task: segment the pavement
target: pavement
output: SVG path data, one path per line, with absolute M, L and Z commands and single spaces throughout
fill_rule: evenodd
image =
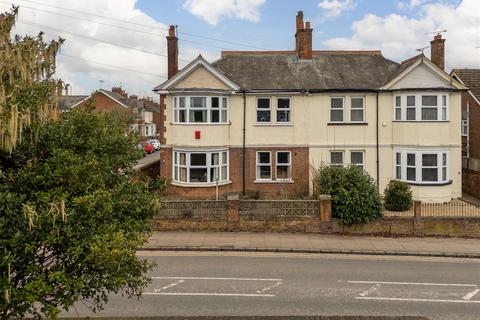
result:
M 155 151 L 154 153 L 147 155 L 141 159 L 138 160 L 136 165 L 132 168 L 135 170 L 138 170 L 144 167 L 147 167 L 155 163 L 160 161 L 160 151 Z
M 143 246 L 142 250 L 151 251 L 240 251 L 263 252 L 287 252 L 310 253 L 353 254 L 376 255 L 425 256 L 438 257 L 475 258 L 480 258 L 480 239 L 444 238 L 390 238 L 359 236 L 350 236 L 315 234 L 260 233 L 207 232 L 154 232 L 147 243 Z

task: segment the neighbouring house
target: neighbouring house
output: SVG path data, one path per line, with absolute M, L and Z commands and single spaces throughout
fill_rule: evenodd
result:
M 116 113 L 120 116 L 124 117 L 129 120 L 129 130 L 138 130 L 142 137 L 150 137 L 155 138 L 158 136 L 163 124 L 160 113 L 160 105 L 149 98 L 144 98 L 140 99 L 134 95 L 129 96 L 125 91 L 118 87 L 114 87 L 111 91 L 102 89 L 97 90 L 90 95 L 67 95 L 59 97 L 59 107 L 61 111 L 66 111 L 72 108 L 81 107 L 85 107 L 90 100 L 94 103 L 96 112 L 107 112 Z
M 463 191 L 480 198 L 480 69 L 453 69 L 451 75 L 470 89 L 462 94 L 462 117 L 461 124 L 462 146 L 462 154 L 463 158 L 462 167 L 462 179 Z
M 444 202 L 461 196 L 461 140 L 460 129 L 462 92 L 467 88 L 444 71 L 444 40 L 439 34 L 432 40 L 432 60 L 421 54 L 399 63 L 384 58 L 380 51 L 320 51 L 312 49 L 312 30 L 309 22 L 304 23 L 302 11 L 296 17 L 296 49 L 292 51 L 223 51 L 220 59 L 210 64 L 201 55 L 178 71 L 178 42 L 175 27 L 171 25 L 167 38 L 168 64 L 168 80 L 153 89 L 160 95 L 161 113 L 165 120 L 165 127 L 161 134 L 161 176 L 172 179 L 168 192 L 172 196 L 188 198 L 208 198 L 216 196 L 217 188 L 221 197 L 231 193 L 256 194 L 263 198 L 297 197 L 314 193 L 313 170 L 323 164 L 334 165 L 356 165 L 367 171 L 376 181 L 381 192 L 392 178 L 405 181 L 411 185 L 414 198 L 425 202 Z

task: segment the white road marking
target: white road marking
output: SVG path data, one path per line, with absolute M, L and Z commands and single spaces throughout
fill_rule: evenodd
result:
M 364 297 L 372 293 L 381 287 L 381 285 L 377 283 L 378 284 L 376 284 L 368 289 L 360 293 L 359 296 Z
M 480 289 L 478 288 L 468 293 L 463 297 L 461 298 L 465 300 L 469 300 L 473 297 L 478 293 L 480 292 Z
M 477 284 L 462 284 L 442 283 L 427 283 L 407 282 L 401 282 L 371 281 L 357 281 L 349 280 L 348 283 L 353 283 L 374 284 L 382 284 L 403 285 L 409 285 L 430 286 L 448 286 L 467 287 L 477 287 Z
M 167 289 L 175 286 L 179 284 L 179 283 L 183 283 L 185 281 L 183 280 L 179 280 L 175 282 L 165 286 L 160 289 L 154 289 L 154 292 L 159 292 L 159 291 Z
M 214 277 L 161 277 L 153 276 L 150 278 L 155 279 L 172 279 L 193 280 L 223 280 L 230 281 L 228 280 L 235 281 L 269 281 L 276 282 L 283 281 L 283 279 L 275 279 L 255 278 L 226 278 L 218 277 L 220 278 Z
M 262 293 L 272 289 L 281 285 L 282 283 L 282 281 L 278 281 L 277 283 L 271 286 L 268 286 L 256 291 L 258 293 Z
M 459 303 L 475 303 L 479 305 L 480 301 L 464 300 L 455 300 L 435 299 L 426 299 L 406 298 L 397 298 L 377 297 L 355 297 L 355 299 L 364 300 L 379 300 L 396 301 L 400 301 L 421 302 L 428 302 Z
M 182 296 L 228 296 L 249 297 L 275 297 L 275 295 L 271 294 L 252 294 L 230 293 L 179 293 L 159 292 L 145 292 L 144 295 L 161 295 Z

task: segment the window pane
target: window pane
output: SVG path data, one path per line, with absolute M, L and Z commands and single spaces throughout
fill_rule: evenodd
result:
M 363 98 L 352 98 L 351 101 L 351 108 L 363 108 Z
M 401 120 L 401 108 L 396 108 L 395 111 L 395 120 Z
M 263 164 L 269 164 L 270 162 L 270 153 L 268 152 L 259 152 L 258 155 L 258 161 L 256 162 Z
M 278 152 L 277 155 L 277 163 L 280 164 L 289 164 L 290 162 L 290 153 L 288 152 Z
M 351 121 L 363 121 L 363 110 L 351 110 Z
M 180 175 L 179 180 L 182 182 L 186 182 L 187 180 L 187 168 L 181 167 L 180 170 Z
M 186 122 L 186 110 L 179 110 L 179 122 Z
M 343 164 L 343 152 L 332 152 L 330 153 L 331 159 L 331 164 Z
M 363 164 L 363 152 L 351 152 L 351 163 L 354 164 Z
M 422 106 L 437 106 L 437 96 L 422 96 Z
M 271 167 L 269 166 L 259 166 L 259 175 L 258 175 L 260 179 L 271 179 Z
M 331 98 L 331 108 L 343 108 L 343 98 Z
M 396 96 L 396 106 L 401 106 L 401 97 L 400 96 Z
M 186 154 L 184 153 L 180 153 L 180 163 L 178 164 L 182 165 L 186 165 Z
M 415 168 L 411 168 L 407 167 L 407 180 L 410 181 L 415 181 L 416 179 L 416 170 Z
M 221 121 L 222 123 L 226 123 L 227 121 L 227 110 L 222 110 L 221 113 Z
M 422 157 L 422 166 L 437 166 L 437 154 L 423 154 Z
M 221 179 L 222 181 L 226 181 L 228 179 L 227 174 L 227 166 L 222 166 L 221 171 L 222 169 L 222 175 Z
M 270 107 L 270 99 L 264 98 L 259 98 L 257 101 L 257 107 L 259 108 L 266 109 L 264 108 L 269 109 Z
M 290 179 L 290 166 L 282 166 L 278 165 L 277 168 L 277 179 Z
M 257 111 L 257 122 L 270 122 L 271 120 L 271 112 L 269 111 Z
M 190 182 L 207 182 L 207 168 L 190 168 Z
M 203 123 L 207 122 L 207 111 L 205 110 L 190 110 L 190 122 L 199 123 Z
M 290 122 L 290 111 L 288 110 L 277 110 L 277 122 Z
M 191 97 L 190 99 L 191 103 L 191 107 L 194 108 L 206 108 L 206 97 Z
M 448 168 L 444 167 L 442 169 L 442 181 L 446 181 L 447 179 L 447 169 Z
M 222 152 L 222 164 L 227 164 L 227 152 Z
M 422 181 L 438 181 L 438 172 L 437 168 L 422 168 Z
M 185 108 L 186 105 L 185 100 L 187 98 L 183 97 L 180 97 L 179 100 L 179 107 L 181 108 Z
M 211 165 L 219 165 L 219 153 L 212 153 L 211 156 Z
M 407 154 L 407 165 L 410 166 L 415 166 L 415 154 Z
M 442 120 L 447 120 L 447 110 L 444 106 L 444 108 L 442 108 Z
M 407 96 L 407 106 L 415 106 L 415 96 Z
M 223 97 L 225 98 L 222 98 L 222 108 L 225 108 L 226 110 L 227 106 L 227 98 Z
M 401 168 L 400 166 L 396 166 L 396 179 L 400 180 L 401 178 Z
M 416 109 L 414 108 L 407 108 L 406 111 L 407 111 L 406 120 L 415 120 L 416 118 Z
M 214 167 L 210 169 L 210 182 L 215 182 L 220 180 L 219 169 L 218 167 Z
M 396 163 L 397 165 L 401 165 L 401 153 L 397 152 L 396 155 Z
M 277 101 L 277 107 L 280 108 L 290 108 L 290 99 L 284 98 L 279 98 Z
M 343 121 L 343 110 L 331 110 L 331 121 L 334 122 L 339 122 Z
M 446 106 L 447 104 L 447 98 L 444 94 L 444 96 L 442 96 L 442 106 Z
M 218 110 L 211 110 L 211 117 L 210 121 L 213 123 L 217 123 L 220 122 L 220 111 Z
M 445 166 L 447 165 L 447 155 L 448 154 L 444 153 L 442 155 L 442 165 Z
M 190 157 L 190 165 L 195 166 L 206 166 L 206 154 L 204 153 L 202 154 L 191 154 Z
M 437 120 L 437 108 L 422 108 L 422 120 Z
M 211 107 L 214 108 L 219 108 L 219 98 L 217 97 L 212 97 L 211 100 Z

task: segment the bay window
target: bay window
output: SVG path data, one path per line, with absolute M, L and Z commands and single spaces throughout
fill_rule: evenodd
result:
M 397 180 L 402 180 L 407 182 L 423 184 L 432 184 L 445 183 L 449 182 L 448 175 L 448 151 L 424 150 L 397 150 L 395 153 L 395 176 Z
M 178 97 L 173 97 L 173 123 L 227 123 L 228 119 L 227 112 L 228 108 L 227 104 L 229 100 L 225 97 L 203 96 L 182 96 Z
M 179 182 L 197 184 L 204 184 L 228 181 L 228 151 L 173 151 L 173 180 Z
M 419 94 L 405 93 L 407 94 L 395 95 L 394 100 L 394 119 L 397 121 L 448 121 L 448 94 L 443 94 L 431 93 Z

